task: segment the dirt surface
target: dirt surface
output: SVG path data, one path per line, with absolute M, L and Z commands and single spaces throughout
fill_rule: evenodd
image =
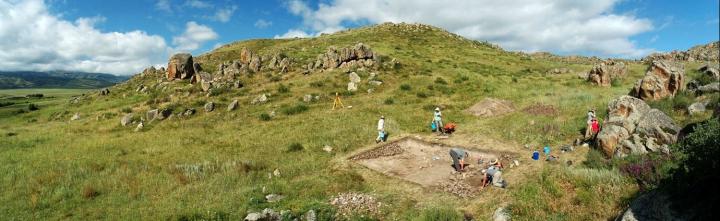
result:
M 558 110 L 554 107 L 555 106 L 536 103 L 523 109 L 523 112 L 534 115 L 554 116 L 558 114 Z
M 469 154 L 469 159 L 466 159 L 466 171 L 461 173 L 455 172 L 452 166 L 452 161 L 449 155 L 450 146 L 439 143 L 431 143 L 411 137 L 407 137 L 359 154 L 351 158 L 351 159 L 371 169 L 390 176 L 395 177 L 418 184 L 422 186 L 449 192 L 461 197 L 473 197 L 480 186 L 479 171 L 486 166 L 489 161 L 496 158 L 500 158 L 499 154 L 465 148 Z M 482 164 L 478 164 L 478 159 L 482 159 Z
M 498 116 L 513 112 L 515 111 L 514 105 L 510 101 L 492 98 L 486 98 L 467 109 L 467 111 L 476 116 L 485 117 L 489 117 Z

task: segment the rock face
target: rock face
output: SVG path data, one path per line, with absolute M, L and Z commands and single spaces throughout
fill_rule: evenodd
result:
M 669 197 L 656 191 L 651 191 L 642 195 L 641 195 L 632 201 L 629 208 L 621 215 L 614 220 L 617 221 L 634 221 L 665 220 L 688 220 L 681 217 L 672 210 L 670 203 L 671 201 Z
M 669 97 L 674 97 L 677 93 L 685 88 L 684 77 L 685 79 L 684 67 L 682 64 L 669 61 L 653 61 L 651 66 L 648 69 L 644 77 L 636 82 L 630 93 L 633 96 L 645 100 L 654 100 Z
M 607 61 L 602 63 L 595 65 L 589 72 L 587 76 L 587 80 L 592 83 L 600 86 L 607 87 L 611 86 L 611 81 L 617 78 L 621 78 L 625 76 L 627 72 L 627 68 L 625 64 L 621 62 Z
M 180 53 L 174 55 L 169 59 L 167 73 L 167 79 L 171 80 L 174 79 L 188 79 L 194 75 L 195 71 L 192 55 L 188 53 Z
M 498 116 L 513 112 L 515 111 L 514 105 L 510 101 L 492 98 L 486 98 L 467 109 L 467 111 L 476 116 L 481 117 L 487 117 Z
M 699 70 L 698 71 L 718 81 L 720 80 L 720 67 L 717 65 L 706 64 L 697 69 Z
M 661 151 L 668 152 L 668 145 L 675 143 L 677 139 L 677 135 L 680 129 L 669 116 L 658 110 L 650 107 L 642 100 L 629 96 L 622 96 L 609 103 L 608 108 L 609 113 L 600 132 L 598 133 L 596 143 L 599 148 L 609 157 L 616 156 L 623 156 L 627 154 L 640 154 L 648 152 Z
M 720 42 L 716 41 L 705 45 L 700 45 L 693 47 L 686 51 L 674 51 L 667 53 L 654 53 L 649 55 L 642 59 L 643 61 L 648 62 L 652 62 L 658 60 L 664 60 L 687 61 L 711 61 L 718 62 L 720 59 Z
M 334 47 L 331 47 L 323 54 L 318 55 L 316 61 L 307 65 L 308 71 L 317 70 L 323 70 L 339 68 L 345 69 L 349 68 L 372 67 L 376 64 L 374 60 L 375 55 L 371 48 L 361 43 L 359 43 L 353 47 L 344 48 L 338 49 Z

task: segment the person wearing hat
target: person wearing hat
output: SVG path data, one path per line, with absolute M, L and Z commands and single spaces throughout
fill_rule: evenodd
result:
M 593 108 L 589 110 L 587 114 L 587 119 L 586 124 L 587 124 L 585 133 L 584 137 L 586 140 L 590 138 L 592 135 L 592 119 L 594 119 L 596 117 L 595 112 L 595 108 Z
M 443 130 L 442 115 L 439 107 L 436 107 L 434 111 L 433 123 L 435 124 L 439 133 L 442 134 L 445 132 Z
M 385 118 L 384 116 L 380 116 L 380 118 L 378 121 L 377 128 L 378 132 L 378 136 L 376 139 L 376 143 L 377 143 L 385 141 L 385 130 L 384 128 Z
M 464 159 L 468 158 L 469 154 L 465 150 L 458 148 L 451 148 L 450 152 L 449 153 L 452 159 L 455 170 L 459 172 L 464 170 L 464 163 L 465 165 Z
M 492 167 L 499 168 L 497 169 L 502 169 L 503 167 L 502 163 L 498 160 L 500 159 L 494 158 L 496 159 L 491 160 L 490 165 Z

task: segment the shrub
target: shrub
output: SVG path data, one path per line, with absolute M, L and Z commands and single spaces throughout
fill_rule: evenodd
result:
M 286 152 L 296 152 L 304 150 L 304 146 L 302 144 L 298 143 L 292 143 L 286 148 Z
M 387 98 L 384 100 L 384 104 L 389 105 L 395 104 L 394 103 L 394 99 L 392 98 Z
M 400 87 L 401 90 L 405 91 L 409 91 L 411 90 L 411 86 L 408 84 L 401 84 Z
M 422 92 L 417 92 L 416 95 L 418 98 L 427 98 L 428 96 L 426 93 Z
M 39 108 L 36 104 L 32 103 L 31 102 L 28 106 L 28 110 L 30 111 L 34 111 L 39 109 Z
M 612 78 L 610 84 L 611 82 L 611 87 L 620 87 L 622 83 L 622 81 L 618 78 Z
M 271 116 L 267 113 L 262 113 L 259 115 L 259 119 L 263 121 L 267 121 L 271 120 Z
M 290 92 L 290 88 L 283 84 L 279 84 L 278 89 L 277 87 L 277 92 L 280 93 L 288 93 Z
M 306 111 L 310 108 L 307 105 L 303 104 L 296 104 L 296 105 L 283 108 L 281 111 L 283 113 L 287 115 L 292 115 L 301 113 Z
M 0 102 L 0 107 L 3 107 L 13 105 L 16 103 L 12 102 Z
M 125 107 L 121 109 L 121 112 L 124 113 L 130 113 L 132 112 L 132 108 L 128 107 Z
M 463 220 L 463 216 L 458 212 L 452 208 L 448 207 L 441 208 L 432 208 L 423 210 L 419 217 L 413 220 L 422 221 L 450 221 Z
M 434 82 L 437 84 L 447 85 L 445 84 L 447 84 L 447 80 L 446 82 L 443 78 L 440 77 L 437 77 Z

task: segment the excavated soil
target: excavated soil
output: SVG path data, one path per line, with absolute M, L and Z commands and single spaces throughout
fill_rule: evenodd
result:
M 451 146 L 440 143 L 432 143 L 409 137 L 407 137 L 358 154 L 349 158 L 352 160 L 368 168 L 387 175 L 415 183 L 427 187 L 451 193 L 461 197 L 472 197 L 476 195 L 481 184 L 480 169 L 486 167 L 488 162 L 496 158 L 500 158 L 500 154 L 460 147 L 468 151 L 469 157 L 466 161 L 466 171 L 461 173 L 455 173 L 449 153 Z M 483 161 L 480 165 L 479 159 Z
M 488 117 L 499 116 L 510 113 L 514 112 L 515 110 L 514 106 L 511 101 L 504 100 L 492 98 L 485 98 L 480 102 L 475 104 L 466 110 L 475 116 L 484 117 Z
M 558 114 L 558 111 L 554 106 L 550 105 L 541 104 L 537 103 L 527 107 L 523 109 L 523 112 L 534 115 L 554 116 Z

